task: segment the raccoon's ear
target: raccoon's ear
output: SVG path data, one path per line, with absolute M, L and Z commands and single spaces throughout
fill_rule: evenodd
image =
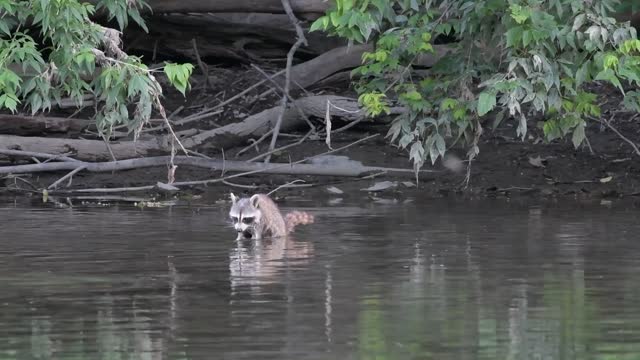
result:
M 252 206 L 257 208 L 258 206 L 259 196 L 260 195 L 256 194 L 252 196 L 251 195 L 250 202 Z
M 233 205 L 234 204 L 236 203 L 238 198 L 232 193 L 230 193 L 230 197 L 232 201 Z

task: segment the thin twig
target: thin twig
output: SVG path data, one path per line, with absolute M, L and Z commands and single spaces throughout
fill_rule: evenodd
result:
M 208 110 L 195 114 L 189 116 L 173 122 L 174 126 L 181 126 L 194 121 L 200 120 L 204 118 L 219 114 L 223 112 L 223 109 L 218 109 L 214 111 L 211 111 L 211 109 L 206 109 Z M 220 125 L 214 122 L 212 122 L 215 126 L 220 127 Z
M 184 107 L 185 106 L 181 105 L 168 116 L 169 119 L 173 119 L 173 117 L 180 113 L 184 108 Z
M 69 178 L 69 179 L 74 175 L 80 171 L 86 169 L 86 166 L 82 166 L 73 170 L 50 185 L 47 189 L 49 190 L 55 188 L 61 183 L 65 180 Z
M 116 158 L 109 142 L 107 138 L 103 135 L 102 134 L 102 138 L 108 150 L 113 161 L 117 161 L 117 158 Z
M 258 187 L 259 186 L 251 185 L 247 185 L 232 183 L 225 180 L 221 182 L 223 183 L 230 186 L 235 187 L 249 189 L 254 189 Z
M 197 117 L 203 118 L 211 115 L 219 113 L 218 109 L 222 108 L 232 102 L 245 95 L 251 91 L 269 81 L 265 79 L 256 83 L 237 94 L 226 100 L 210 108 L 197 113 L 191 115 L 180 120 L 175 122 L 176 125 L 185 123 L 187 121 Z M 281 75 L 285 72 L 285 68 L 275 73 L 272 77 L 275 77 Z
M 236 155 L 237 158 L 239 156 L 250 149 L 255 147 L 258 151 L 260 149 L 256 146 L 259 144 L 272 134 L 273 130 L 274 129 L 270 129 L 270 130 L 260 137 L 258 140 L 254 141 L 249 145 L 239 151 Z
M 14 184 L 19 190 L 19 187 L 17 187 L 17 183 L 16 180 L 19 180 L 27 184 L 33 189 L 37 191 L 39 191 L 38 187 L 33 184 L 27 180 L 19 176 L 14 176 L 12 175 L 4 178 L 13 178 L 14 180 Z
M 359 178 L 362 180 L 369 179 L 370 179 L 383 175 L 387 174 L 387 171 L 383 171 L 375 173 Z
M 255 157 L 248 160 L 248 162 L 253 162 L 277 152 L 296 146 L 302 144 L 313 132 L 313 130 L 309 130 L 302 138 L 295 142 L 275 149 L 259 155 Z
M 159 111 L 162 119 L 164 120 L 166 125 L 172 136 L 178 144 L 184 153 L 185 155 L 189 156 L 187 151 L 178 137 L 175 133 L 170 123 L 163 106 L 162 105 L 159 101 L 160 100 L 156 99 L 156 107 Z
M 362 121 L 364 119 L 360 118 L 359 119 L 352 121 L 349 123 L 337 129 L 331 131 L 331 134 L 333 134 L 341 132 L 346 130 L 356 125 Z
M 224 148 L 221 148 L 222 159 L 222 163 L 221 176 L 224 176 L 226 169 L 226 157 L 225 153 Z
M 212 160 L 212 158 L 204 154 L 191 150 L 187 149 L 188 153 L 203 158 L 207 159 Z
M 591 155 L 595 155 L 595 153 L 593 149 L 587 136 L 584 137 L 586 138 L 584 138 Z
M 172 122 L 174 126 L 181 126 L 191 122 L 197 121 L 208 117 L 222 113 L 224 111 L 221 109 L 213 112 L 208 112 L 203 114 L 199 114 L 191 115 L 182 119 Z M 160 131 L 165 129 L 165 124 L 163 124 L 153 127 L 141 130 L 141 133 L 148 133 L 153 132 Z M 210 122 L 215 126 L 213 127 L 220 127 L 222 126 L 213 121 Z M 168 117 L 171 119 L 171 116 Z M 209 109 L 205 110 L 208 111 Z
M 640 156 L 640 150 L 636 144 L 628 138 L 626 137 L 617 130 L 610 122 L 614 119 L 615 115 L 612 115 L 610 119 L 608 120 L 602 120 L 594 118 L 591 118 L 599 122 L 603 123 L 608 127 L 615 133 L 623 140 L 626 142 L 633 148 L 636 155 Z
M 20 150 L 4 149 L 0 149 L 0 155 L 17 156 L 31 157 L 42 158 L 50 160 L 59 160 L 71 162 L 80 162 L 79 160 L 63 155 L 58 155 L 45 153 L 25 151 Z
M 200 56 L 195 38 L 192 38 L 192 43 L 197 62 L 199 67 L 203 73 L 203 74 L 205 78 L 205 83 L 208 88 L 213 89 L 213 85 L 211 84 L 211 80 L 209 79 L 208 68 L 202 61 Z
M 276 142 L 287 106 L 287 102 L 289 94 L 291 79 L 291 70 L 294 54 L 300 46 L 307 43 L 304 32 L 300 26 L 299 22 L 294 13 L 288 0 L 281 0 L 284 9 L 293 25 L 296 27 L 297 39 L 289 51 L 287 55 L 285 78 L 284 89 L 282 99 L 282 108 L 279 116 L 274 128 L 271 141 L 269 148 L 269 152 L 275 149 Z M 264 161 L 267 164 L 270 160 L 271 156 L 268 154 Z
M 305 182 L 305 181 L 301 179 L 297 179 L 292 181 L 281 185 L 276 188 L 268 193 L 267 192 L 267 196 L 271 196 L 272 193 L 274 193 L 282 188 L 291 187 L 291 185 L 300 182 Z
M 470 158 L 467 165 L 467 169 L 464 181 L 464 189 L 467 189 L 469 185 L 471 177 L 471 169 L 472 161 Z
M 276 81 L 259 67 L 255 64 L 251 64 L 251 66 L 267 78 L 270 82 L 287 96 L 289 101 L 293 104 L 301 117 L 306 121 L 310 128 L 315 131 L 315 127 L 303 110 L 291 96 L 287 93 L 285 91 Z

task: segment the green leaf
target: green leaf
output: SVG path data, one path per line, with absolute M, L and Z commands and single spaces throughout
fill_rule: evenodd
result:
M 11 110 L 11 112 L 15 112 L 17 109 L 17 105 L 19 101 L 15 94 L 7 93 L 6 93 L 1 96 L 0 97 L 0 103 L 4 105 L 7 109 Z
M 586 122 L 582 121 L 573 129 L 572 141 L 575 148 L 578 148 L 580 144 L 584 141 L 585 137 L 585 123 Z
M 309 32 L 311 32 L 319 30 L 326 30 L 328 26 L 329 22 L 329 18 L 326 16 L 322 16 L 312 23 L 310 27 Z
M 506 110 L 507 109 L 503 109 L 503 110 L 497 113 L 495 117 L 493 122 L 492 127 L 495 130 L 499 126 L 504 119 L 505 118 Z
M 527 7 L 523 7 L 521 6 L 516 4 L 512 4 L 510 7 L 511 13 L 511 17 L 517 22 L 515 23 L 521 24 L 525 22 L 531 15 L 531 9 Z
M 582 13 L 584 14 L 579 14 L 574 20 L 573 27 L 572 25 L 572 30 L 573 32 L 577 31 L 581 28 L 584 23 L 586 19 L 586 14 Z
M 414 160 L 414 163 L 423 163 L 424 161 L 424 150 L 423 146 L 421 142 L 415 142 L 411 147 L 409 154 L 409 158 L 410 160 Z
M 440 155 L 440 156 L 444 156 L 444 155 L 446 151 L 446 146 L 444 138 L 439 134 L 434 134 L 435 141 L 435 145 L 437 150 Z
M 442 109 L 443 110 L 449 110 L 454 108 L 457 106 L 458 102 L 456 99 L 449 98 L 445 98 L 442 102 L 440 106 Z
M 606 68 L 597 74 L 594 80 L 602 80 L 611 82 L 611 83 L 619 88 L 624 95 L 624 90 L 619 79 L 617 77 L 614 72 L 611 68 Z
M 477 108 L 477 112 L 479 116 L 483 116 L 489 112 L 495 107 L 496 103 L 496 95 L 492 93 L 486 92 L 481 92 L 478 99 Z
M 188 63 L 183 64 L 179 64 L 167 63 L 164 68 L 164 71 L 170 83 L 180 92 L 185 96 L 185 92 L 189 85 L 188 79 L 193 71 L 193 65 Z
M 414 139 L 415 135 L 413 133 L 410 133 L 403 135 L 400 139 L 398 143 L 401 148 L 403 149 L 407 147 Z
M 533 39 L 533 35 L 531 31 L 529 30 L 524 30 L 522 34 L 522 41 L 524 46 L 526 47 L 530 44 Z
M 519 26 L 511 28 L 505 33 L 506 39 L 506 46 L 509 47 L 515 47 L 519 45 L 522 41 L 523 33 L 523 27 Z
M 613 68 L 613 69 L 617 68 L 619 62 L 618 57 L 611 53 L 606 55 L 605 56 L 603 60 L 603 65 L 605 69 L 608 69 Z
M 576 86 L 579 86 L 589 79 L 589 62 L 585 62 L 577 71 L 575 81 L 576 79 Z
M 625 96 L 623 100 L 622 104 L 624 108 L 625 109 L 629 111 L 640 112 L 640 92 L 634 91 L 629 91 Z
M 0 19 L 0 31 L 10 36 L 11 34 L 9 27 L 8 21 L 4 19 Z

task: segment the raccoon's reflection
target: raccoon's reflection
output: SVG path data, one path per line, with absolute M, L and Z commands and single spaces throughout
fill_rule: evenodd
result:
M 299 268 L 310 263 L 314 249 L 311 242 L 296 240 L 290 236 L 258 240 L 238 240 L 235 247 L 230 251 L 229 258 L 231 289 L 233 293 L 238 287 L 249 286 L 256 289 L 261 285 L 278 282 L 280 273 L 287 269 Z

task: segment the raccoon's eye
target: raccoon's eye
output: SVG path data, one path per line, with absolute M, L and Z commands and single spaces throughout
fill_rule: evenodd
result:
M 243 223 L 245 224 L 249 224 L 253 223 L 254 219 L 254 217 L 244 217 L 242 220 Z
M 234 216 L 231 216 L 231 218 L 234 223 L 238 222 L 238 217 Z

